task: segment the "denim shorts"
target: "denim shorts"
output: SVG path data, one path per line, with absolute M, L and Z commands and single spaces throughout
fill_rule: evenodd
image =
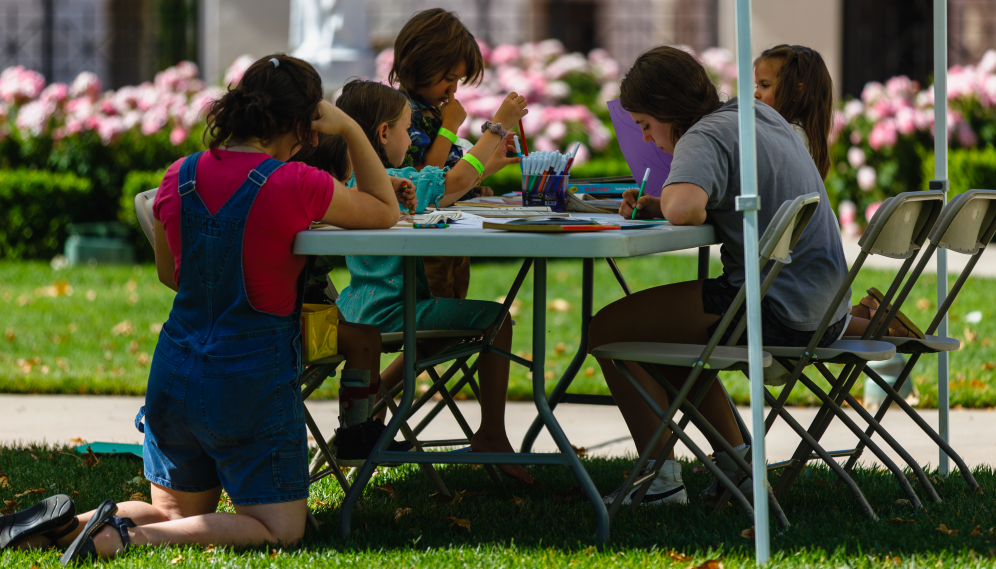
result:
M 294 347 L 278 345 L 238 355 L 215 357 L 198 354 L 172 339 L 163 328 L 154 354 L 146 397 L 145 415 L 144 472 L 146 478 L 157 485 L 183 492 L 202 492 L 222 486 L 228 493 L 234 505 L 243 505 L 288 502 L 307 498 L 309 482 L 307 437 Z
M 815 331 L 802 331 L 787 327 L 775 314 L 768 298 L 761 298 L 761 320 L 763 344 L 767 346 L 807 346 Z M 704 280 L 702 286 L 702 297 L 703 309 L 705 313 L 723 316 L 732 304 L 740 288 L 731 285 L 724 275 L 717 278 Z M 826 347 L 835 342 L 842 334 L 846 321 L 845 317 L 828 326 L 816 347 Z M 720 341 L 720 345 L 725 345 L 734 330 L 746 311 L 746 303 L 743 303 Z M 738 340 L 737 345 L 747 345 L 747 335 L 746 330 Z M 719 320 L 708 328 L 708 332 L 711 336 L 719 326 Z

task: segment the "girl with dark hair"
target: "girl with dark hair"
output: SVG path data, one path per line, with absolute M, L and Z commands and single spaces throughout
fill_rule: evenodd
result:
M 712 224 L 722 244 L 723 275 L 719 278 L 684 282 L 652 288 L 630 295 L 603 308 L 590 325 L 590 348 L 615 342 L 659 342 L 705 344 L 744 282 L 743 214 L 735 209 L 735 199 L 740 193 L 738 101 L 734 99 L 722 104 L 703 67 L 691 55 L 671 47 L 657 47 L 639 56 L 621 84 L 621 103 L 644 132 L 644 140 L 673 155 L 671 171 L 659 198 L 627 191 L 619 213 L 628 218 L 635 208 L 640 218 L 664 218 L 676 225 Z M 806 346 L 847 272 L 840 236 L 818 169 L 788 122 L 769 106 L 756 105 L 757 177 L 761 205 L 759 232 L 764 231 L 782 202 L 815 191 L 822 196 L 818 209 L 793 252 L 793 262 L 785 266 L 761 303 L 763 338 L 765 345 Z M 604 375 L 639 449 L 645 449 L 660 421 L 609 361 L 598 360 Z M 698 408 L 726 441 L 744 456 L 749 452 L 721 386 L 715 383 Z M 688 502 L 680 467 L 671 454 L 643 500 L 644 505 Z M 822 347 L 840 338 L 846 327 L 850 302 L 849 296 L 836 308 L 835 319 L 818 342 Z M 662 408 L 668 408 L 667 392 L 636 364 L 629 368 Z M 687 369 L 660 366 L 661 374 L 678 386 L 686 379 Z M 724 452 L 715 452 L 717 465 L 731 477 L 737 466 Z M 714 481 L 701 497 L 718 497 L 718 482 Z M 739 488 L 750 497 L 751 483 L 746 479 Z M 732 332 L 744 312 L 742 307 L 728 333 Z M 661 453 L 665 439 L 654 451 Z
M 401 200 L 409 203 L 413 213 L 421 213 L 429 204 L 438 207 L 449 205 L 474 185 L 481 173 L 471 159 L 480 164 L 481 159 L 509 149 L 511 140 L 507 135 L 487 131 L 459 162 L 448 170 L 427 166 L 420 172 L 411 167 L 401 168 L 408 148 L 411 111 L 406 99 L 401 93 L 385 85 L 371 81 L 355 80 L 345 85 L 336 105 L 358 123 L 380 156 L 383 166 L 394 179 Z M 346 256 L 346 263 L 351 275 L 350 285 L 340 293 L 337 304 L 344 318 L 351 322 L 376 326 L 383 333 L 401 331 L 403 310 L 402 257 Z M 489 301 L 437 298 L 431 293 L 422 259 L 418 258 L 416 268 L 416 326 L 418 330 L 488 330 L 495 319 L 502 305 Z M 505 430 L 504 414 L 510 361 L 492 353 L 482 353 L 479 360 L 482 414 L 480 426 L 471 441 L 471 448 L 478 452 L 514 452 Z M 504 99 L 494 118 L 494 123 L 513 124 L 526 114 L 525 99 L 514 92 Z M 334 136 L 320 143 L 318 151 L 312 158 L 325 157 L 327 163 L 311 162 L 321 168 L 335 167 L 339 162 L 332 151 L 339 143 Z M 402 360 L 400 357 L 381 373 L 381 381 L 388 390 L 402 380 Z M 506 319 L 500 326 L 494 341 L 495 347 L 511 350 L 512 328 L 510 320 Z M 509 476 L 527 482 L 534 480 L 520 465 L 500 465 L 500 469 Z M 409 182 L 415 189 L 413 197 L 400 187 Z
M 778 111 L 793 128 L 811 155 L 821 175 L 825 180 L 830 167 L 828 144 L 833 108 L 833 84 L 828 70 L 819 52 L 803 46 L 782 44 L 764 51 L 754 62 L 755 98 Z
M 33 547 L 66 546 L 63 564 L 85 557 L 111 557 L 135 545 L 193 544 L 239 546 L 267 543 L 294 544 L 303 536 L 307 510 L 308 450 L 300 388 L 300 277 L 306 259 L 291 252 L 294 236 L 317 220 L 348 228 L 389 228 L 397 222 L 398 208 L 389 179 L 361 128 L 341 110 L 323 100 L 319 74 L 306 62 L 284 55 L 272 55 L 256 61 L 209 111 L 207 136 L 210 150 L 179 160 L 168 169 L 155 200 L 155 253 L 160 280 L 178 293 L 161 332 L 151 366 L 146 403 L 135 422 L 144 433 L 144 475 L 152 483 L 151 502 L 105 500 L 96 510 L 78 515 L 68 496 L 55 496 L 30 509 L 0 519 L 4 546 Z M 343 136 L 358 185 L 350 190 L 325 172 L 301 163 L 284 163 L 297 153 L 317 143 L 317 132 Z M 216 512 L 222 488 L 230 495 L 236 514 Z

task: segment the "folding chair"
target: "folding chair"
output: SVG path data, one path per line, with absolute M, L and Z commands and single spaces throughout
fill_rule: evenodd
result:
M 821 352 L 809 346 L 802 354 L 797 350 L 773 348 L 776 359 L 788 368 L 794 368 L 790 380 L 777 400 L 769 394 L 765 395 L 773 407 L 765 426 L 769 429 L 777 416 L 782 416 L 803 438 L 791 460 L 769 466 L 772 470 L 785 468 L 774 489 L 779 496 L 788 489 L 809 460 L 816 458 L 810 453 L 836 416 L 858 437 L 861 448 L 868 447 L 894 475 L 914 508 L 920 508 L 920 501 L 902 470 L 870 438 L 871 433 L 878 433 L 886 442 L 910 467 L 922 487 L 936 503 L 940 499 L 925 473 L 902 446 L 894 439 L 849 392 L 862 372 L 868 370 L 866 362 L 891 358 L 895 352 L 880 350 L 874 346 L 895 346 L 882 337 L 892 316 L 886 316 L 884 310 L 878 310 L 861 338 L 844 338 Z M 903 193 L 883 202 L 859 242 L 861 252 L 853 264 L 834 302 L 840 302 L 869 255 L 876 254 L 905 260 L 884 297 L 883 305 L 887 307 L 906 278 L 921 248 L 943 207 L 943 193 L 935 191 Z M 797 379 L 820 399 L 823 404 L 809 428 L 805 432 L 784 408 L 784 402 Z M 830 392 L 826 393 L 802 373 L 802 368 L 812 363 L 831 386 Z M 853 480 L 837 462 L 821 457 L 844 484 L 853 485 Z M 846 401 L 870 427 L 866 433 L 860 429 L 841 407 Z M 844 363 L 845 367 L 839 376 L 834 377 L 827 367 L 826 363 Z M 858 501 L 867 516 L 876 517 L 869 504 L 861 497 Z M 827 453 L 833 458 L 855 455 L 853 449 Z M 897 298 L 892 310 L 898 310 L 904 298 Z M 911 288 L 918 275 L 912 275 L 906 285 Z M 840 354 L 831 353 L 838 346 L 846 349 Z
M 958 465 L 960 473 L 973 491 L 980 487 L 963 460 L 953 449 L 898 393 L 922 355 L 959 350 L 961 342 L 952 338 L 932 335 L 939 325 L 996 232 L 996 190 L 971 190 L 953 198 L 942 211 L 928 238 L 930 243 L 890 311 L 885 318 L 885 322 L 891 321 L 936 250 L 939 246 L 971 257 L 925 331 L 926 339 L 895 337 L 883 337 L 882 340 L 894 344 L 898 352 L 911 355 L 909 360 L 892 386 L 875 371 L 867 368 L 863 371 L 884 390 L 888 398 L 894 402 Z M 874 425 L 879 424 L 890 406 L 884 403 L 875 414 L 873 426 L 865 433 L 871 436 Z M 865 447 L 859 443 L 845 466 L 847 470 L 852 469 Z
M 722 318 L 706 346 L 697 345 L 641 342 L 608 344 L 591 351 L 596 358 L 610 360 L 661 420 L 660 424 L 609 509 L 610 519 L 618 512 L 623 500 L 633 487 L 640 486 L 633 498 L 631 510 L 638 506 L 663 465 L 664 459 L 680 439 L 718 480 L 741 506 L 749 517 L 753 518 L 753 508 L 737 486 L 719 468 L 683 431 L 689 420 L 722 447 L 744 472 L 750 473 L 750 466 L 698 411 L 697 407 L 721 370 L 748 370 L 748 348 L 734 346 L 746 325 L 746 318 L 741 318 L 741 324 L 723 348 L 718 345 L 747 296 L 744 285 Z M 782 204 L 773 217 L 760 241 L 758 263 L 762 270 L 770 259 L 773 263 L 760 293 L 764 295 L 783 265 L 791 262 L 791 252 L 819 205 L 819 194 L 811 193 Z M 669 392 L 670 403 L 668 411 L 662 410 L 626 366 L 624 362 L 635 362 Z M 655 368 L 659 365 L 690 368 L 689 374 L 679 391 Z M 652 451 L 669 427 L 672 433 L 650 472 L 643 472 Z M 769 488 L 768 497 L 771 508 L 784 527 L 790 525 Z M 688 400 L 692 387 L 698 383 L 702 384 L 692 402 Z M 763 367 L 771 364 L 771 354 L 763 352 Z M 684 413 L 680 425 L 673 419 L 679 409 Z

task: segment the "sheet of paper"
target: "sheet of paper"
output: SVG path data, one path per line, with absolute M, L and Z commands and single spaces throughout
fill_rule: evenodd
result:
M 460 218 L 449 223 L 451 227 L 464 228 L 473 228 L 482 229 L 485 218 L 466 212 L 461 212 L 462 214 Z
M 620 99 L 615 99 L 607 102 L 613 125 L 620 148 L 637 183 L 641 182 L 647 167 L 651 169 L 650 177 L 645 188 L 645 193 L 654 196 L 659 196 L 670 171 L 672 155 L 663 152 L 651 142 L 644 142 L 641 128 L 632 119 L 629 113 L 621 107 Z

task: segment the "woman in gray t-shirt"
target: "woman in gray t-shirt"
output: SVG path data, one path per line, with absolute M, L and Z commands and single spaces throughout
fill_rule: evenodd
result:
M 620 214 L 628 218 L 636 206 L 640 218 L 665 218 L 675 225 L 713 224 L 722 243 L 721 254 L 724 269 L 722 277 L 660 286 L 633 294 L 605 307 L 595 317 L 590 328 L 590 349 L 614 342 L 656 342 L 705 344 L 744 281 L 743 214 L 735 210 L 735 199 L 740 193 L 740 175 L 737 100 L 722 103 L 704 68 L 689 54 L 671 47 L 657 47 L 639 57 L 621 84 L 621 104 L 644 131 L 644 140 L 674 155 L 670 174 L 659 198 L 646 196 L 637 201 L 635 192 L 627 192 Z M 759 212 L 760 229 L 763 233 L 777 208 L 786 200 L 817 191 L 822 197 L 818 210 L 793 251 L 793 262 L 783 268 L 761 304 L 763 338 L 765 345 L 806 346 L 847 273 L 839 230 L 816 165 L 788 123 L 773 109 L 759 102 L 756 106 L 757 173 L 762 208 Z M 644 450 L 660 421 L 608 360 L 598 362 L 639 449 Z M 698 408 L 726 440 L 744 456 L 748 452 L 724 392 L 717 382 Z M 687 497 L 673 453 L 646 495 L 643 504 L 684 503 Z M 843 334 L 850 305 L 849 294 L 836 308 L 833 322 L 819 340 L 819 346 L 829 345 Z M 634 364 L 629 368 L 663 409 L 669 402 L 665 390 Z M 688 369 L 659 367 L 663 375 L 678 386 L 684 382 Z M 736 464 L 722 452 L 716 452 L 717 465 L 732 476 Z M 716 482 L 703 493 L 703 497 L 718 496 Z M 746 480 L 740 489 L 749 496 L 750 482 Z M 742 307 L 730 330 L 742 316 Z

